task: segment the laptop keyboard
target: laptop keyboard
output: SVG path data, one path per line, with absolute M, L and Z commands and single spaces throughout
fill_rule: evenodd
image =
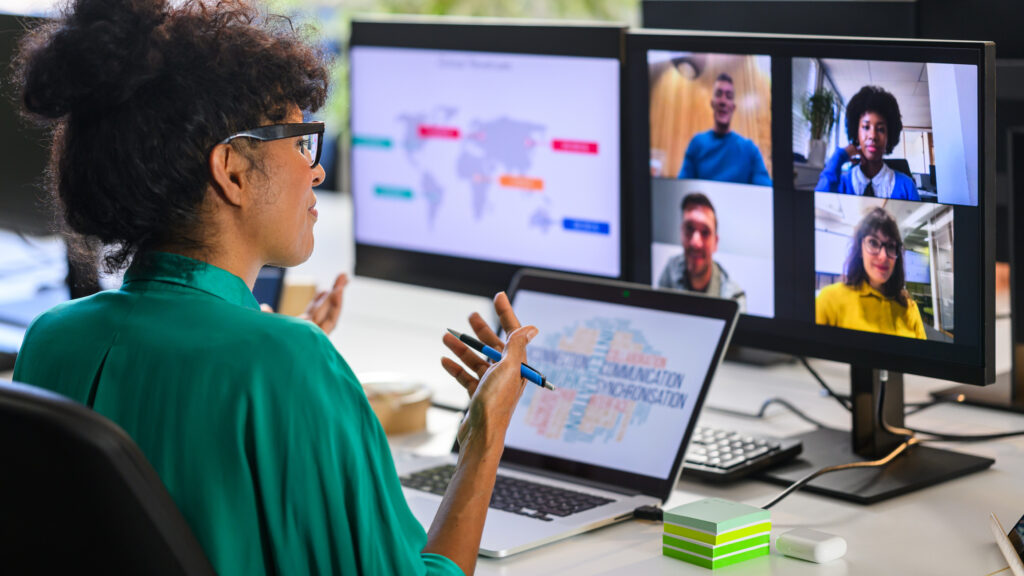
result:
M 489 507 L 546 521 L 550 521 L 557 517 L 564 517 L 610 503 L 614 500 L 574 491 L 541 484 L 498 474 Z M 446 464 L 400 477 L 401 484 L 406 487 L 443 496 L 455 471 L 455 465 Z

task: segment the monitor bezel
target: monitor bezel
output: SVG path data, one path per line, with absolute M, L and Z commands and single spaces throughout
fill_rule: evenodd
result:
M 612 224 L 619 226 L 618 275 L 605 278 L 623 279 L 627 272 L 627 223 L 631 221 L 625 197 L 626 169 L 625 124 L 622 120 L 625 109 L 625 95 L 622 79 L 625 73 L 622 54 L 627 25 L 603 22 L 561 21 L 415 16 L 360 16 L 352 20 L 350 40 L 346 49 L 346 59 L 352 47 L 363 46 L 539 55 L 570 56 L 613 59 L 619 62 L 619 221 Z M 489 296 L 505 288 L 522 265 L 444 255 L 365 243 L 355 239 L 355 274 L 364 276 L 471 294 Z M 353 163 L 351 146 L 346 143 L 345 183 L 348 190 L 352 190 Z M 353 196 L 353 213 L 359 210 Z M 347 114 L 354 114 L 351 103 Z
M 567 274 L 535 269 L 523 269 L 516 274 L 508 288 L 508 296 L 514 305 L 517 292 L 525 290 L 564 296 L 568 295 L 594 301 L 635 306 L 722 320 L 726 323 L 717 343 L 712 362 L 696 397 L 692 414 L 673 458 L 668 478 L 659 478 L 531 452 L 505 446 L 501 463 L 568 476 L 587 482 L 634 491 L 666 501 L 679 480 L 683 467 L 683 458 L 713 379 L 736 329 L 739 307 L 735 301 L 654 288 L 647 285 Z M 452 448 L 453 455 L 458 453 L 457 438 Z
M 739 345 L 981 385 L 995 381 L 994 323 L 995 179 L 995 46 L 991 42 L 723 33 L 667 30 L 639 29 L 628 32 L 626 39 L 626 122 L 634 126 L 625 147 L 631 152 L 626 164 L 631 178 L 627 185 L 633 217 L 629 251 L 631 265 L 626 279 L 650 284 L 650 243 L 649 102 L 647 50 L 660 50 L 769 55 L 772 63 L 772 112 L 774 235 L 776 303 L 774 319 L 742 314 L 733 342 Z M 798 231 L 796 222 L 813 221 L 813 193 L 797 192 L 786 172 L 792 170 L 791 67 L 793 57 L 806 57 L 975 64 L 978 68 L 978 131 L 979 203 L 977 207 L 954 207 L 955 214 L 976 212 L 977 218 L 961 217 L 956 219 L 956 227 L 968 226 L 967 234 L 976 233 L 981 245 L 971 247 L 962 242 L 954 246 L 954 261 L 973 263 L 954 278 L 958 301 L 979 300 L 978 308 L 970 311 L 957 307 L 957 326 L 965 326 L 972 343 L 924 342 L 903 338 L 815 325 L 812 308 L 804 319 L 787 315 L 798 313 L 797 296 L 789 294 L 790 302 L 781 300 L 779 287 L 790 281 L 813 303 L 813 250 L 797 251 L 800 242 L 813 247 L 813 227 Z M 779 254 L 795 254 L 796 258 L 779 258 Z M 778 233 L 788 227 L 790 234 Z

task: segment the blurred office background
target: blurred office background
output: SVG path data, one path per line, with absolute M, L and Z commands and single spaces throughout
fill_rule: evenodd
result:
M 106 276 L 98 269 L 81 271 L 70 267 L 65 240 L 57 232 L 55 212 L 44 191 L 45 166 L 47 153 L 44 131 L 20 116 L 10 78 L 10 63 L 19 37 L 39 19 L 55 13 L 65 2 L 52 0 L 0 0 L 0 60 L 3 64 L 0 80 L 0 370 L 9 369 L 23 338 L 25 328 L 35 316 L 63 300 L 120 285 L 120 275 Z M 414 14 L 616 21 L 639 25 L 639 1 L 633 0 L 267 0 L 269 11 L 289 16 L 295 25 L 306 27 L 323 41 L 325 51 L 336 59 L 329 101 L 315 116 L 327 124 L 322 162 L 328 177 L 317 192 L 344 192 L 343 162 L 347 124 L 348 85 L 347 68 L 343 55 L 353 14 Z

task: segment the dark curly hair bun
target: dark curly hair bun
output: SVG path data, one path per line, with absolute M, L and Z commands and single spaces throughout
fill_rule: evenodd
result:
M 114 106 L 126 100 L 143 84 L 157 74 L 162 59 L 153 33 L 165 19 L 167 2 L 160 0 L 80 0 L 69 7 L 70 12 L 64 21 L 55 27 L 49 42 L 31 41 L 22 55 L 24 71 L 24 105 L 28 111 L 49 118 L 59 118 L 80 107 L 103 108 Z

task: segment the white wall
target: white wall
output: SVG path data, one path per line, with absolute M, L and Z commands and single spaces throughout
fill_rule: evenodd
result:
M 929 93 L 932 119 L 938 199 L 940 203 L 967 205 L 978 205 L 978 138 L 978 122 L 977 67 L 972 65 L 928 64 L 927 71 L 930 87 Z

